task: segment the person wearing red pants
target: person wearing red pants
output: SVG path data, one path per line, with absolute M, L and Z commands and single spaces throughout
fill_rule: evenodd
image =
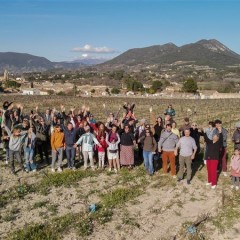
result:
M 208 177 L 208 181 L 206 185 L 211 185 L 213 190 L 214 188 L 215 190 L 217 183 L 217 169 L 220 158 L 220 151 L 222 147 L 223 141 L 223 136 L 221 130 L 219 130 L 219 134 L 215 134 L 214 133 L 213 138 L 211 141 L 207 136 L 205 132 L 204 138 L 206 143 L 206 157 L 207 165 Z

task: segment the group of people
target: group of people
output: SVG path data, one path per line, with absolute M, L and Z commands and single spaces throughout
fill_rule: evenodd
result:
M 176 112 L 170 104 L 164 113 L 164 117 L 154 115 L 152 107 L 149 108 L 151 119 L 149 124 L 145 119 L 138 120 L 134 112 L 135 104 L 125 103 L 122 109 L 124 113 L 120 119 L 121 106 L 117 113 L 107 111 L 105 103 L 102 109 L 106 116 L 106 121 L 102 122 L 96 120 L 88 107 L 84 105 L 78 110 L 71 108 L 66 114 L 65 107 L 61 104 L 59 112 L 55 108 L 47 109 L 42 114 L 37 107 L 29 112 L 24 112 L 21 104 L 5 101 L 0 113 L 1 132 L 0 130 L 1 143 L 6 153 L 6 164 L 10 163 L 11 173 L 16 174 L 14 162 L 16 158 L 23 171 L 37 171 L 36 157 L 37 153 L 41 158 L 37 163 L 51 164 L 51 171 L 63 172 L 64 153 L 67 157 L 67 169 L 76 170 L 76 155 L 82 163 L 85 170 L 90 166 L 94 171 L 98 162 L 98 167 L 104 169 L 107 165 L 109 171 L 118 172 L 122 166 L 130 168 L 144 160 L 144 165 L 148 174 L 153 175 L 159 162 L 161 161 L 163 172 L 168 173 L 168 166 L 170 162 L 170 174 L 180 182 L 184 179 L 186 165 L 186 176 L 187 184 L 191 184 L 193 160 L 197 161 L 197 157 L 200 152 L 200 139 L 202 135 L 204 142 L 204 155 L 203 159 L 206 164 L 208 173 L 208 184 L 216 189 L 218 172 L 222 172 L 227 177 L 227 143 L 228 131 L 223 126 L 220 120 L 211 121 L 206 129 L 198 128 L 197 123 L 191 123 L 188 117 L 184 118 L 184 124 L 178 128 L 174 119 Z M 231 160 L 231 165 L 232 186 L 239 190 L 240 164 L 240 123 L 237 123 L 232 139 L 234 143 L 235 150 Z M 49 156 L 51 151 L 51 162 Z

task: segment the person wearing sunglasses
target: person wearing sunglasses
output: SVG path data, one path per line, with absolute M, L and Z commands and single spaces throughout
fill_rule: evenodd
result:
M 147 172 L 150 176 L 152 176 L 154 172 L 153 163 L 153 156 L 156 152 L 157 148 L 157 143 L 154 137 L 152 131 L 151 133 L 150 128 L 146 128 L 144 134 L 139 140 L 140 141 L 143 143 L 143 153 L 144 165 Z

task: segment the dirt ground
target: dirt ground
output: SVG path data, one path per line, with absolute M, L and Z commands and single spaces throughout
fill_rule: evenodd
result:
M 114 239 L 118 240 L 131 239 L 145 239 L 150 240 L 159 239 L 188 239 L 179 234 L 183 229 L 183 224 L 189 222 L 193 222 L 200 216 L 208 213 L 213 217 L 217 215 L 222 203 L 223 193 L 232 195 L 232 190 L 230 190 L 230 179 L 220 175 L 218 188 L 213 190 L 205 185 L 206 181 L 206 167 L 195 163 L 194 171 L 194 175 L 191 185 L 187 185 L 186 180 L 179 183 L 168 174 L 163 174 L 161 170 L 156 173 L 152 178 L 148 175 L 144 176 L 143 191 L 141 195 L 127 202 L 122 206 L 114 208 L 112 220 L 103 225 L 96 225 L 93 232 L 90 236 L 84 237 L 87 239 Z M 32 193 L 27 194 L 21 199 L 18 198 L 9 200 L 8 204 L 0 209 L 0 239 L 8 239 L 8 234 L 31 224 L 37 224 L 47 222 L 51 223 L 51 218 L 56 217 L 63 216 L 70 213 L 77 213 L 85 210 L 88 205 L 92 203 L 97 203 L 101 200 L 100 195 L 122 186 L 134 187 L 135 182 L 131 179 L 124 183 L 118 180 L 125 176 L 120 172 L 119 174 L 110 174 L 106 171 L 97 171 L 93 176 L 87 177 L 77 182 L 71 187 L 62 186 L 58 187 L 51 187 L 50 192 L 46 194 Z M 36 173 L 19 172 L 16 176 L 10 175 L 9 166 L 2 161 L 0 162 L 0 191 L 1 193 L 22 183 L 30 185 L 35 184 L 45 177 L 45 173 L 50 174 L 50 166 L 45 166 Z M 228 229 L 223 233 L 210 222 L 205 223 L 203 229 L 200 230 L 204 232 L 205 239 L 240 239 L 239 224 L 237 221 Z M 63 234 L 62 239 L 67 240 L 83 239 L 73 231 Z M 130 172 L 130 175 L 142 167 L 140 166 Z M 15 208 L 16 213 L 12 218 L 10 214 Z M 57 206 L 53 212 L 49 206 Z M 76 171 L 83 171 L 81 168 Z

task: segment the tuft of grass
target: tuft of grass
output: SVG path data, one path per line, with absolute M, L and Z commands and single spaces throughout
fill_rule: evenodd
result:
M 219 229 L 221 233 L 224 233 L 226 229 L 230 229 L 233 226 L 237 219 L 239 219 L 240 211 L 240 207 L 239 209 L 240 203 L 240 195 L 238 192 L 234 192 L 230 195 L 224 195 L 224 201 L 221 203 L 223 204 L 220 209 L 217 215 L 211 218 L 213 225 Z
M 125 211 L 127 212 L 124 212 L 124 214 L 122 218 L 122 224 L 127 225 L 129 225 L 135 227 L 140 228 L 140 225 L 135 218 L 130 216 L 129 212 Z
M 133 199 L 142 194 L 142 191 L 138 188 L 118 188 L 114 190 L 101 196 L 102 200 L 102 204 L 108 208 L 113 208 L 118 205 L 121 205 L 127 202 L 128 201 Z
M 58 205 L 54 204 L 51 204 L 47 206 L 47 210 L 50 212 L 51 212 L 52 215 L 56 215 L 58 212 Z
M 96 175 L 96 173 L 92 171 L 83 171 L 77 170 L 79 171 L 65 171 L 61 173 L 49 173 L 51 174 L 45 173 L 45 176 L 39 184 L 39 186 L 46 187 L 50 187 L 55 186 L 53 187 L 58 187 L 62 186 L 69 187 L 76 183 L 78 181 L 82 180 L 83 178 L 92 177 Z
M 20 211 L 18 208 L 15 207 L 11 209 L 6 215 L 2 217 L 2 220 L 7 222 L 12 221 L 14 221 L 16 219 L 17 215 Z
M 35 209 L 44 207 L 50 202 L 48 201 L 38 201 L 40 202 L 35 202 L 32 207 L 32 209 Z

